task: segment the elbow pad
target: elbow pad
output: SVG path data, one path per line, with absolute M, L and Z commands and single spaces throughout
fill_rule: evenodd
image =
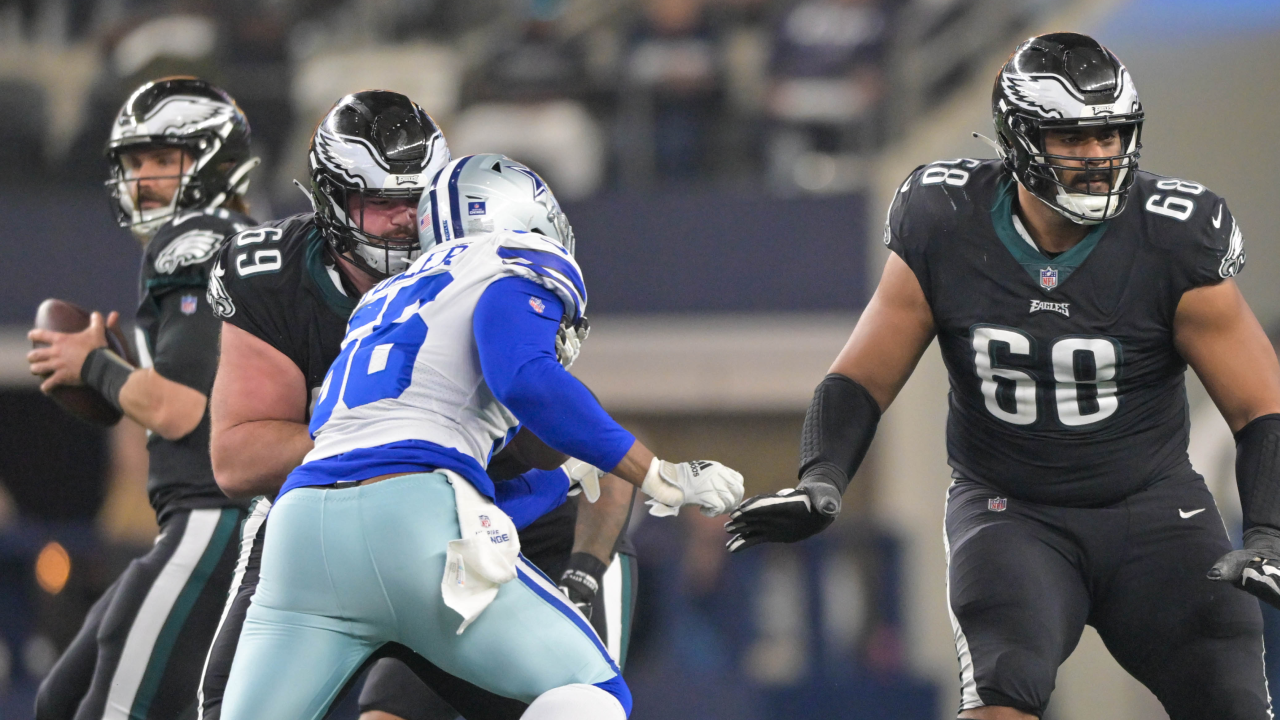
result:
M 842 495 L 864 458 L 874 436 L 881 414 L 879 405 L 866 388 L 844 375 L 834 373 L 826 376 L 816 390 L 804 421 L 799 473 L 802 483 L 818 481 L 833 485 Z
M 1256 418 L 1235 434 L 1237 444 L 1236 477 L 1244 519 L 1244 528 L 1246 532 L 1261 525 L 1280 531 L 1280 414 L 1271 414 Z

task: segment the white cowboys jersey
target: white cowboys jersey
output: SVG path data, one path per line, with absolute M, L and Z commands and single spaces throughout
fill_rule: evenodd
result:
M 571 255 L 558 242 L 537 234 L 503 231 L 440 244 L 418 259 L 405 273 L 385 280 L 364 296 L 350 319 L 341 352 L 324 381 L 310 426 L 316 445 L 305 459 L 307 463 L 355 450 L 415 439 L 462 452 L 485 467 L 495 443 L 519 422 L 493 395 L 484 380 L 472 328 L 476 305 L 486 287 L 503 277 L 521 277 L 535 281 L 556 293 L 566 307 L 564 321 L 576 322 L 585 311 L 586 293 L 580 270 Z

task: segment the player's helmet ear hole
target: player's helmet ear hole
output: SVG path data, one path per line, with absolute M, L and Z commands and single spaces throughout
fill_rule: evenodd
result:
M 534 233 L 541 235 L 546 236 L 544 232 L 541 229 L 535 228 L 530 231 Z
M 501 167 L 499 161 L 495 161 L 491 168 L 492 171 L 501 173 Z

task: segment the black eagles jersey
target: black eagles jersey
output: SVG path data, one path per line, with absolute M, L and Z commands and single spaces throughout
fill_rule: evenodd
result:
M 305 377 L 311 398 L 315 398 L 332 362 L 338 355 L 348 319 L 358 299 L 345 295 L 335 269 L 325 262 L 325 241 L 316 227 L 311 212 L 267 223 L 241 233 L 226 244 L 216 261 L 208 287 L 208 299 L 217 317 L 261 339 L 293 361 Z
M 316 227 L 311 212 L 258 226 L 236 236 L 222 248 L 208 284 L 208 299 L 218 317 L 261 339 L 292 360 L 305 375 L 313 403 L 333 362 L 339 353 L 348 320 L 358 300 L 345 295 L 336 270 L 325 263 L 325 241 Z M 540 556 L 562 555 L 566 558 L 572 547 L 576 515 L 576 503 L 568 502 L 520 531 L 525 553 L 537 563 Z M 619 542 L 619 551 L 633 553 L 624 533 Z
M 1050 259 L 1031 242 L 1012 212 L 1017 186 L 998 161 L 956 160 L 919 167 L 899 189 L 886 220 L 885 243 L 914 270 L 932 311 L 950 381 L 947 445 L 950 463 L 959 475 L 990 485 L 999 492 L 1029 501 L 1068 506 L 1108 505 L 1161 478 L 1192 472 L 1187 455 L 1189 421 L 1184 382 L 1186 364 L 1174 347 L 1173 320 L 1182 293 L 1192 288 L 1214 284 L 1238 273 L 1245 263 L 1242 234 L 1223 200 L 1198 183 L 1138 172 L 1126 208 L 1117 218 L 1093 227 L 1080 244 Z
M 217 364 L 220 324 L 211 311 L 204 292 L 213 259 L 226 238 L 256 223 L 250 217 L 223 208 L 182 214 L 160 227 L 145 248 L 140 278 L 140 304 L 136 314 L 138 351 L 143 367 L 152 366 L 162 377 L 195 389 L 207 397 L 211 391 Z M 209 453 L 209 416 L 207 411 L 193 432 L 174 442 L 152 433 L 148 440 L 149 462 L 148 495 L 161 522 L 169 510 L 220 507 L 242 505 L 225 497 L 214 482 Z

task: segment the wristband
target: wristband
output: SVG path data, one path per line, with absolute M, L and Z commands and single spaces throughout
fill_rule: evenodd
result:
M 670 508 L 677 508 L 685 503 L 685 498 L 682 489 L 662 478 L 661 473 L 663 462 L 655 456 L 651 463 L 644 480 L 639 489 L 659 503 Z
M 81 378 L 85 385 L 95 390 L 116 409 L 123 412 L 119 398 L 122 387 L 136 368 L 106 347 L 100 347 L 93 350 L 87 355 L 80 372 Z
M 560 584 L 564 586 L 567 580 L 577 583 L 581 588 L 589 591 L 590 595 L 595 595 L 599 590 L 600 582 L 608 566 L 592 554 L 584 552 L 576 552 L 571 554 L 565 570 L 561 576 Z

